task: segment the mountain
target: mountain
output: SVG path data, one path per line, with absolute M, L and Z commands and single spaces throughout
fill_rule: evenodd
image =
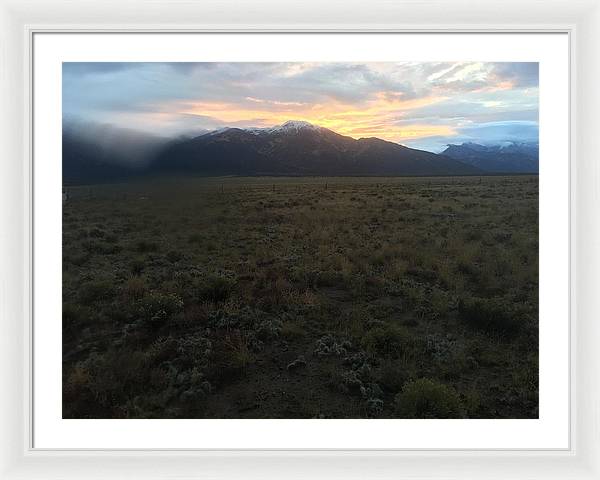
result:
M 130 166 L 111 162 L 107 158 L 105 153 L 99 145 L 93 142 L 73 136 L 68 133 L 63 133 L 62 142 L 62 158 L 63 184 L 99 183 L 124 180 L 132 177 L 135 172 Z
M 172 143 L 162 151 L 152 166 L 154 171 L 203 175 L 369 175 L 375 176 L 426 175 L 464 175 L 481 173 L 480 169 L 448 157 L 410 148 L 376 138 L 362 138 L 358 140 L 338 134 L 328 129 L 299 121 L 289 121 L 273 128 L 255 129 L 228 128 L 219 130 L 185 141 Z
M 271 128 L 224 128 L 193 137 L 181 137 L 171 140 L 113 126 L 71 122 L 64 122 L 62 143 L 63 151 L 63 183 L 68 184 L 122 181 L 143 176 L 153 176 L 163 174 L 181 174 L 207 176 L 234 175 L 246 176 L 267 175 L 312 176 L 408 176 L 431 175 L 467 175 L 484 173 L 481 168 L 471 163 L 470 156 L 465 162 L 452 157 L 410 148 L 376 138 L 354 139 L 306 122 L 289 121 Z
M 521 143 L 511 142 L 499 145 L 490 145 L 486 146 L 474 143 L 464 143 L 460 145 L 449 145 L 441 154 L 473 166 L 485 171 L 493 173 L 539 173 L 539 145 L 536 143 Z
M 102 125 L 87 123 L 64 122 L 63 126 L 62 141 L 62 153 L 63 183 L 68 184 L 104 182 L 126 180 L 138 175 L 147 170 L 156 157 L 161 148 L 167 143 L 165 139 L 141 133 L 134 130 L 119 128 L 109 125 Z

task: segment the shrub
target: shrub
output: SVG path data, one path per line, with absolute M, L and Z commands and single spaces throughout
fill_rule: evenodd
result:
M 196 233 L 189 235 L 188 240 L 189 243 L 200 243 L 202 240 L 202 236 L 199 234 Z
M 101 279 L 99 280 L 95 280 L 82 284 L 79 289 L 79 298 L 84 303 L 94 303 L 94 302 L 110 300 L 114 296 L 115 290 L 113 282 L 107 279 Z
M 111 244 L 103 241 L 95 240 L 85 240 L 82 244 L 83 249 L 90 254 L 102 254 L 100 255 L 109 254 L 113 254 L 117 253 L 121 251 L 121 247 L 117 244 Z
M 90 230 L 88 234 L 90 237 L 99 238 L 103 238 L 105 235 L 105 231 L 97 227 L 95 227 Z
M 368 331 L 362 339 L 363 346 L 367 352 L 373 355 L 381 355 L 396 358 L 409 352 L 413 348 L 414 340 L 406 329 L 393 325 L 378 326 Z
M 131 299 L 136 300 L 142 298 L 146 291 L 147 286 L 144 278 L 140 277 L 130 277 L 126 282 L 124 288 L 124 292 L 127 297 Z
M 153 252 L 158 250 L 158 245 L 156 242 L 152 242 L 147 240 L 138 240 L 135 244 L 135 250 L 136 250 L 141 253 Z
M 407 380 L 408 376 L 407 372 L 403 368 L 403 366 L 398 364 L 397 361 L 391 361 L 390 359 L 383 361 L 376 377 L 379 384 L 383 386 L 387 390 L 394 393 L 400 391 Z
M 378 398 L 369 398 L 366 403 L 367 410 L 370 416 L 376 417 L 382 414 L 383 410 L 384 404 L 382 400 Z
M 220 309 L 210 314 L 209 319 L 209 324 L 214 328 L 231 332 L 236 331 L 243 332 L 246 337 L 247 342 L 253 350 L 258 351 L 262 349 L 263 342 L 271 340 L 279 337 L 282 327 L 282 322 L 279 318 L 273 317 L 260 310 L 255 310 L 248 307 L 235 311 L 228 311 L 225 309 Z
M 82 326 L 91 315 L 91 309 L 82 306 L 66 303 L 64 303 L 62 312 L 63 330 L 66 333 L 73 333 L 77 328 Z
M 183 301 L 179 296 L 173 293 L 167 293 L 153 292 L 144 297 L 143 306 L 145 308 L 152 312 L 156 312 L 158 310 L 165 310 L 169 315 L 183 311 Z
M 169 336 L 170 337 L 160 337 L 149 346 L 146 352 L 147 357 L 150 362 L 155 365 L 158 365 L 166 361 L 173 361 L 177 356 L 178 343 L 173 337 Z
M 521 326 L 514 312 L 514 307 L 507 302 L 500 299 L 475 298 L 461 299 L 458 306 L 459 315 L 470 327 L 490 333 L 495 333 L 502 336 L 511 337 L 515 336 L 519 331 Z
M 408 267 L 406 270 L 406 274 L 411 276 L 420 281 L 433 284 L 438 280 L 438 275 L 435 271 L 419 267 Z
M 463 415 L 463 410 L 459 396 L 453 388 L 426 378 L 424 378 L 405 384 L 402 392 L 395 396 L 395 411 L 398 416 L 402 418 L 417 418 L 421 419 L 430 418 L 461 418 Z
M 254 362 L 255 357 L 251 349 L 250 339 L 240 331 L 236 330 L 225 335 L 211 351 L 211 363 L 214 367 L 214 372 L 221 381 L 228 379 L 236 378 L 245 373 L 247 368 Z
M 212 350 L 212 344 L 209 339 L 199 334 L 192 334 L 178 339 L 177 344 L 177 353 L 179 361 L 186 367 L 205 367 Z
M 253 328 L 257 338 L 262 341 L 271 340 L 278 337 L 281 331 L 282 327 L 282 322 L 277 318 L 268 317 L 265 315 L 261 315 L 258 319 L 253 326 Z
M 183 254 L 181 252 L 174 250 L 172 250 L 167 253 L 166 257 L 169 262 L 174 263 L 175 263 L 179 261 L 183 258 Z
M 334 271 L 327 270 L 318 272 L 316 279 L 316 286 L 321 287 L 336 287 L 340 285 L 343 281 L 343 276 L 341 273 Z
M 184 404 L 188 404 L 189 407 L 197 408 L 198 402 L 204 400 L 212 391 L 212 386 L 209 381 L 205 380 L 203 374 L 194 368 L 182 375 L 184 377 L 185 383 L 189 387 L 180 394 L 180 399 Z
M 315 345 L 315 349 L 313 353 L 318 356 L 338 356 L 347 354 L 351 347 L 351 343 L 347 340 L 343 341 L 337 339 L 331 335 L 327 334 L 318 339 Z
M 211 301 L 216 303 L 225 301 L 232 293 L 236 282 L 232 279 L 221 276 L 210 276 L 205 278 L 203 282 L 198 286 L 197 295 L 199 301 Z
M 81 267 L 89 260 L 91 256 L 89 252 L 78 253 L 68 252 L 64 252 L 63 261 L 65 264 L 70 263 L 76 266 Z
M 307 333 L 300 325 L 288 320 L 284 322 L 283 321 L 281 331 L 281 336 L 285 339 L 290 340 L 294 340 L 301 339 L 306 337 Z
M 147 390 L 148 370 L 144 354 L 140 351 L 120 350 L 110 350 L 103 354 L 92 353 L 84 362 L 80 362 L 69 372 L 65 386 L 64 393 L 69 409 L 66 416 L 70 418 L 82 417 L 80 410 L 93 418 L 114 418 L 119 407 L 135 392 Z
M 156 292 L 152 292 L 141 299 L 139 306 L 142 319 L 144 324 L 153 328 L 158 328 L 163 325 L 175 314 L 183 311 L 183 300 L 177 295 L 172 293 L 166 294 Z
M 132 274 L 137 275 L 141 274 L 144 269 L 145 265 L 144 259 L 140 258 L 135 258 L 130 262 L 129 267 Z

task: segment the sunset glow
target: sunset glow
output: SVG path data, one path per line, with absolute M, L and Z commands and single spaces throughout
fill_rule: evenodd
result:
M 538 65 L 533 63 L 471 63 L 261 63 L 177 63 L 64 63 L 63 114 L 65 119 L 80 119 L 143 131 L 159 136 L 197 135 L 222 127 L 270 127 L 291 120 L 304 120 L 354 138 L 375 137 L 433 151 L 448 143 L 464 141 L 537 141 L 538 119 Z

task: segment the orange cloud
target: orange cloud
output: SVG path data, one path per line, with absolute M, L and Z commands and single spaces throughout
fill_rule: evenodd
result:
M 355 138 L 362 137 L 368 137 L 372 136 L 395 142 L 402 143 L 403 141 L 434 136 L 449 136 L 457 133 L 453 128 L 443 125 L 432 125 L 411 124 L 407 125 L 390 127 L 387 126 L 363 127 L 356 128 L 346 134 Z
M 406 140 L 436 135 L 448 135 L 454 133 L 450 127 L 434 125 L 414 125 L 401 127 L 394 125 L 394 121 L 407 116 L 408 111 L 446 100 L 447 97 L 435 96 L 404 100 L 401 95 L 391 95 L 381 91 L 374 99 L 366 101 L 359 105 L 332 102 L 325 104 L 306 104 L 294 102 L 280 102 L 264 100 L 252 97 L 246 99 L 250 104 L 249 106 L 226 102 L 195 102 L 172 105 L 165 109 L 181 114 L 209 116 L 225 124 L 241 124 L 245 122 L 254 122 L 254 126 L 271 126 L 291 119 L 304 120 L 354 138 L 369 136 L 375 136 L 392 141 L 400 142 Z

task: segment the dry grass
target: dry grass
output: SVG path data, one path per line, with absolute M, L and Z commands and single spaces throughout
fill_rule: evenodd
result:
M 419 395 L 432 396 L 443 406 L 425 413 L 513 419 L 537 417 L 538 179 L 526 176 L 474 178 L 285 178 L 167 179 L 130 184 L 70 188 L 70 201 L 64 206 L 63 245 L 63 290 L 64 416 L 69 417 L 328 417 L 413 415 L 419 411 Z M 173 339 L 158 364 L 152 347 L 159 338 Z M 316 343 L 325 336 L 333 342 L 328 355 L 314 354 Z M 299 372 L 287 372 L 286 366 L 302 355 L 309 364 Z M 410 399 L 414 407 L 398 406 L 396 399 Z M 336 371 L 339 385 L 332 389 L 330 371 Z M 191 359 L 185 351 L 201 352 Z

